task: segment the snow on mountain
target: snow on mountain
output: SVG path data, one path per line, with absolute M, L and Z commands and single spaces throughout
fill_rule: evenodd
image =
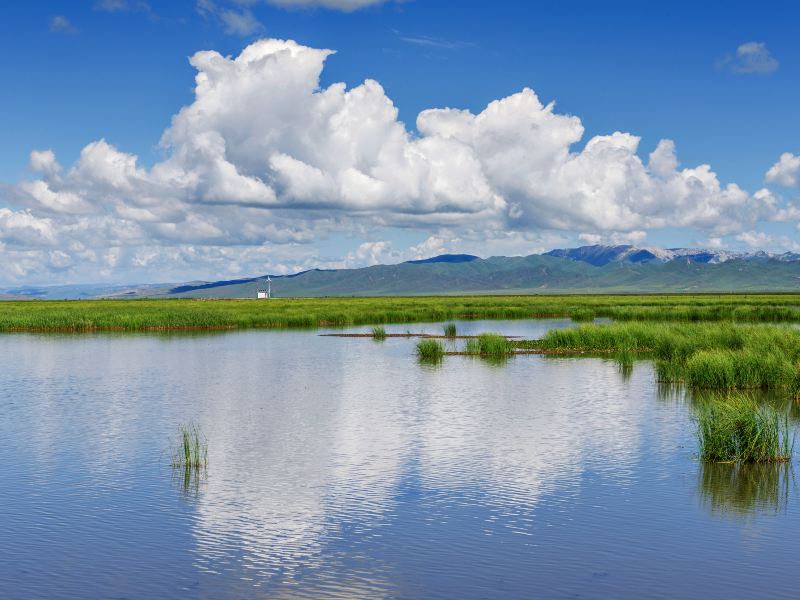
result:
M 563 249 L 553 249 L 544 255 L 566 258 L 591 264 L 597 266 L 601 266 L 614 262 L 640 263 L 657 262 L 665 263 L 678 259 L 684 259 L 696 263 L 711 264 L 722 263 L 733 259 L 750 260 L 776 260 L 784 262 L 800 261 L 800 254 L 789 252 L 778 254 L 769 253 L 762 251 L 750 253 L 711 249 L 681 248 L 662 248 L 647 246 L 621 245 L 610 246 L 598 245 Z

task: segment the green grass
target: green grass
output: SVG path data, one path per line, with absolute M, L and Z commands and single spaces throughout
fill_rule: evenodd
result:
M 470 338 L 465 341 L 464 350 L 465 353 L 470 354 L 477 355 L 481 354 L 481 344 L 479 338 Z
M 633 366 L 636 358 L 636 354 L 628 349 L 622 349 L 614 354 L 614 359 L 617 364 L 619 370 L 623 377 L 627 379 L 631 376 L 633 370 Z
M 371 331 L 373 339 L 377 341 L 384 341 L 386 338 L 386 329 L 382 326 L 374 326 Z
M 467 340 L 464 347 L 464 352 L 470 354 L 499 357 L 513 355 L 514 349 L 512 344 L 508 339 L 501 335 L 493 333 L 485 333 L 476 338 L 472 338 Z
M 396 323 L 435 322 L 474 319 L 571 318 L 579 322 L 600 316 L 620 321 L 679 322 L 719 321 L 724 322 L 800 322 L 800 295 L 785 294 L 706 295 L 471 296 L 273 299 L 268 302 L 249 299 L 233 300 L 172 299 L 146 300 L 0 301 L 0 331 L 53 331 L 86 332 L 101 330 L 125 331 L 260 328 L 305 328 Z
M 571 311 L 570 316 L 573 321 L 578 322 L 592 322 L 596 318 L 596 314 L 594 310 L 586 308 L 576 308 Z
M 443 326 L 443 331 L 445 336 L 451 338 L 456 337 L 457 333 L 457 328 L 455 323 L 445 323 Z
M 179 439 L 177 444 L 173 451 L 172 462 L 172 466 L 176 468 L 200 470 L 207 468 L 207 458 L 208 450 L 206 438 L 202 433 L 197 425 L 191 424 L 179 426 Z
M 436 362 L 441 361 L 445 353 L 444 346 L 440 341 L 433 339 L 425 339 L 418 342 L 416 347 L 417 355 L 421 361 Z
M 567 352 L 609 353 L 629 364 L 636 355 L 655 359 L 658 380 L 664 382 L 684 383 L 695 388 L 726 389 L 787 389 L 795 393 L 800 389 L 800 330 L 788 326 L 772 325 L 738 325 L 712 322 L 701 324 L 671 323 L 617 323 L 605 325 L 585 325 L 575 328 L 549 331 L 542 340 L 520 341 L 513 344 L 518 347 Z
M 749 463 L 778 462 L 790 460 L 793 442 L 789 432 L 788 417 L 769 405 L 760 404 L 748 395 L 738 394 L 719 400 L 709 402 L 697 409 L 698 433 L 701 459 L 715 462 L 724 462 L 735 461 Z

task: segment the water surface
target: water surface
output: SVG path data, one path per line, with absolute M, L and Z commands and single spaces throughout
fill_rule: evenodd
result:
M 0 344 L 0 598 L 169 598 L 378 597 L 401 598 L 712 598 L 795 597 L 800 579 L 796 566 L 800 535 L 797 488 L 791 467 L 750 469 L 698 463 L 690 400 L 680 391 L 659 390 L 651 365 L 642 361 L 626 376 L 612 360 L 518 356 L 499 366 L 473 357 L 451 356 L 438 367 L 417 364 L 413 339 L 391 338 L 380 344 L 369 339 L 319 337 L 316 331 L 250 331 L 187 335 L 3 335 Z M 187 480 L 169 466 L 169 450 L 179 423 L 197 422 L 209 439 L 209 467 L 206 476 Z M 568 321 L 459 322 L 460 333 L 492 331 L 533 338 Z M 387 326 L 388 332 L 440 331 L 440 324 Z

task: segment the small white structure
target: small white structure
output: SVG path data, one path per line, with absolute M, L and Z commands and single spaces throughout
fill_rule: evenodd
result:
M 271 279 L 268 275 L 266 279 L 267 285 L 267 289 L 257 289 L 257 299 L 271 299 Z

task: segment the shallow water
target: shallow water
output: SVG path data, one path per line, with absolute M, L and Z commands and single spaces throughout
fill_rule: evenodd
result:
M 450 356 L 438 367 L 417 364 L 413 339 L 320 338 L 315 331 L 250 331 L 203 335 L 0 335 L 0 598 L 270 598 L 274 597 L 511 598 L 710 598 L 795 597 L 800 579 L 795 563 L 800 541 L 797 485 L 791 468 L 706 466 L 696 460 L 696 443 L 689 402 L 681 393 L 658 390 L 651 365 L 642 361 L 626 376 L 612 360 L 518 356 L 499 366 L 472 357 Z M 170 467 L 169 450 L 179 423 L 197 422 L 209 439 L 209 467 L 206 476 L 185 478 Z M 570 326 L 568 321 L 459 322 L 459 333 L 497 332 L 539 338 L 548 328 Z M 439 324 L 387 326 L 388 332 L 442 331 Z

